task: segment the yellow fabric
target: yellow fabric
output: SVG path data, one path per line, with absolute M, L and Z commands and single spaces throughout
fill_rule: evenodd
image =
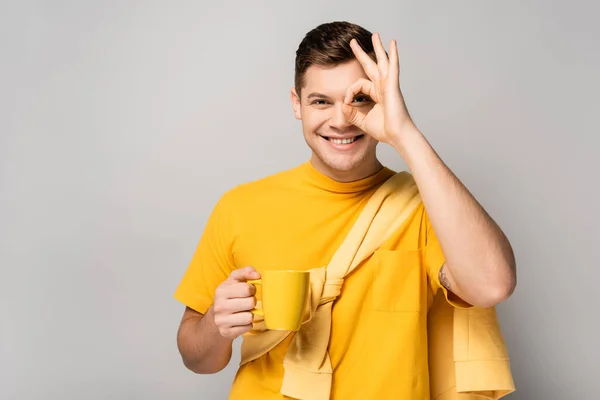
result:
M 427 316 L 435 296 L 448 306 L 447 293 L 436 278 L 444 259 L 422 204 L 418 205 L 408 218 L 369 256 L 344 278 L 341 292 L 332 304 L 330 338 L 328 352 L 332 372 L 331 399 L 367 398 L 390 399 L 402 398 L 430 399 Z M 318 173 L 308 162 L 299 167 L 238 187 L 222 196 L 210 217 L 195 254 L 175 294 L 178 300 L 204 314 L 211 304 L 215 288 L 236 268 L 252 265 L 259 269 L 288 269 L 311 270 L 316 293 L 326 278 L 323 266 L 328 265 L 372 195 L 394 172 L 386 168 L 371 177 L 352 183 L 336 182 Z M 280 391 L 284 382 L 284 360 L 287 354 L 294 354 L 292 343 L 304 343 L 294 335 L 286 336 L 263 356 L 259 346 L 252 345 L 252 338 L 261 336 L 260 343 L 270 343 L 271 331 L 261 332 L 258 323 L 259 330 L 244 337 L 244 359 L 254 358 L 240 366 L 230 391 L 230 399 L 286 399 Z M 446 370 L 437 377 L 447 378 L 454 373 L 453 360 L 450 355 L 450 367 L 435 368 L 437 355 L 433 360 L 433 371 Z M 432 374 L 432 397 L 436 388 L 444 388 L 449 394 L 455 384 L 447 385 Z M 287 371 L 304 363 L 291 361 L 285 363 Z M 481 355 L 476 361 L 489 361 L 484 354 L 471 353 L 471 357 Z M 452 331 L 452 324 L 442 324 L 443 329 Z M 327 383 L 331 375 L 318 374 Z M 326 372 L 327 368 L 324 364 L 317 367 Z M 433 337 L 441 329 L 430 332 Z M 465 384 L 457 382 L 459 389 Z M 443 343 L 452 344 L 447 338 Z
M 428 314 L 429 350 L 429 363 L 431 399 L 438 400 L 466 400 L 499 399 L 515 390 L 509 359 L 494 307 L 485 309 L 473 307 L 468 309 L 454 308 L 450 306 L 443 296 L 437 295 Z
M 299 331 L 295 333 L 284 360 L 284 375 L 281 393 L 292 398 L 323 400 L 329 399 L 333 372 L 330 358 L 327 350 L 330 336 L 332 304 L 341 292 L 344 278 L 377 249 L 390 236 L 396 231 L 421 201 L 417 186 L 408 173 L 400 173 L 391 177 L 373 195 L 358 219 L 355 225 L 327 267 L 323 267 L 311 270 L 310 304 L 305 315 L 305 321 Z M 290 332 L 268 331 L 261 320 L 261 326 L 245 338 L 242 347 L 242 365 L 247 363 L 265 354 L 288 336 Z

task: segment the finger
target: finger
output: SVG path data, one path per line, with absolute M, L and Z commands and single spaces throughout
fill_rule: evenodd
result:
M 215 315 L 215 324 L 217 327 L 221 336 L 231 338 L 233 339 L 242 334 L 249 331 L 253 328 L 253 315 L 249 312 L 226 315 Z
M 246 311 L 244 312 L 240 312 L 229 315 L 226 322 L 225 326 L 234 327 L 238 327 L 242 326 L 251 325 L 255 316 L 250 312 Z
M 228 328 L 227 328 L 220 330 L 220 332 L 221 336 L 232 339 L 234 339 L 238 337 L 243 334 L 252 330 L 253 326 L 252 324 L 248 324 L 248 325 L 239 326 Z
M 347 122 L 354 125 L 362 131 L 365 132 L 364 124 L 365 114 L 358 109 L 347 104 L 342 104 L 342 111 Z
M 254 318 L 254 316 L 251 312 L 247 311 L 235 313 L 215 313 L 214 319 L 215 325 L 219 327 L 219 329 L 226 329 L 230 328 L 234 326 L 241 326 L 251 324 Z
M 391 40 L 390 45 L 389 67 L 388 76 L 391 76 L 392 82 L 396 87 L 399 80 L 399 57 L 398 53 L 397 44 L 395 40 Z
M 217 311 L 215 308 L 215 312 L 235 313 L 242 312 L 250 311 L 255 307 L 256 303 L 256 299 L 253 295 L 249 297 L 241 298 L 231 298 L 226 301 L 222 302 L 222 303 Z
M 363 68 L 368 77 L 372 80 L 378 79 L 379 70 L 377 65 L 362 48 L 361 48 L 356 39 L 352 39 L 350 42 L 351 49 L 352 49 L 355 56 Z
M 255 296 L 256 291 L 256 287 L 254 285 L 243 282 L 237 282 L 230 284 L 226 285 L 222 288 L 221 297 L 227 299 L 241 299 Z
M 259 279 L 260 275 L 254 268 L 250 266 L 246 266 L 246 267 L 232 271 L 229 277 L 229 280 L 240 282 L 244 282 L 251 279 Z
M 372 35 L 372 41 L 376 56 L 377 62 L 379 69 L 384 77 L 388 75 L 388 67 L 389 61 L 379 34 L 376 33 Z
M 243 282 L 232 282 L 228 283 L 226 282 L 215 289 L 215 303 L 225 301 L 236 298 L 244 298 L 253 297 L 256 292 L 256 288 L 254 285 Z
M 350 104 L 358 93 L 362 93 L 369 96 L 373 100 L 375 101 L 374 97 L 373 92 L 374 87 L 372 82 L 364 78 L 360 78 L 347 89 L 344 100 L 344 104 Z

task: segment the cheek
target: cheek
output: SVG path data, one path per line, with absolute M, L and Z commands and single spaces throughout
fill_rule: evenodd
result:
M 378 141 L 370 136 L 365 134 L 367 136 L 364 138 L 368 139 L 368 146 L 374 148 L 377 146 L 378 142 Z
M 302 117 L 305 132 L 312 132 L 320 127 L 328 120 L 328 116 L 326 111 L 320 110 L 304 110 Z

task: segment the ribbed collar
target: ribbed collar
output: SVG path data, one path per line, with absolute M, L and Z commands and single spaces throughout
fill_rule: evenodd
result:
M 343 182 L 337 181 L 323 174 L 314 167 L 310 161 L 307 161 L 299 167 L 312 185 L 319 188 L 330 192 L 351 194 L 354 193 L 359 193 L 370 189 L 382 183 L 390 177 L 396 173 L 387 167 L 383 167 L 375 173 L 367 177 L 355 181 L 347 182 Z

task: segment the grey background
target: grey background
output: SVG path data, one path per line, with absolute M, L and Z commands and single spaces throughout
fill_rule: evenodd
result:
M 599 70 L 597 7 L 594 2 L 470 1 L 436 2 L 292 2 L 104 1 L 4 1 L 0 7 L 0 325 L 0 399 L 225 399 L 239 358 L 217 376 L 198 376 L 184 369 L 176 348 L 175 335 L 183 307 L 171 297 L 192 255 L 213 204 L 229 187 L 302 163 L 310 156 L 289 103 L 295 49 L 305 33 L 321 22 L 344 19 L 381 33 L 385 41 L 399 40 L 402 87 L 412 116 L 437 151 L 502 226 L 514 244 L 519 269 L 518 290 L 499 310 L 518 389 L 511 399 L 597 399 L 600 350 L 597 298 L 600 201 L 598 192 Z M 381 159 L 395 170 L 406 167 L 388 146 L 379 147 Z

